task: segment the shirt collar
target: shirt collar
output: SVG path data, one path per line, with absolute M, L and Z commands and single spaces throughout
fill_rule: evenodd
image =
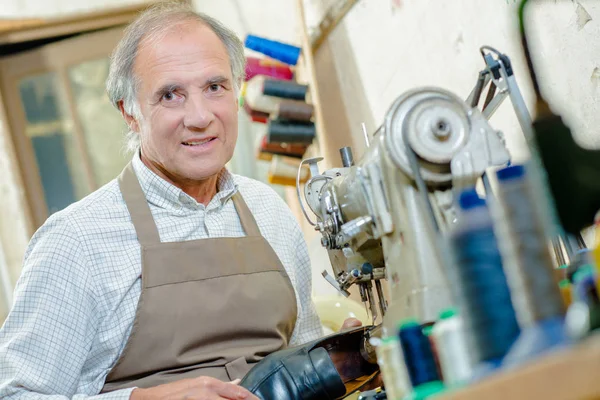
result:
M 149 169 L 141 160 L 139 150 L 134 156 L 132 162 L 133 168 L 148 202 L 161 208 L 179 210 L 183 207 L 194 208 L 204 208 L 203 205 L 174 185 L 168 182 Z M 224 167 L 219 174 L 217 180 L 217 185 L 218 191 L 206 208 L 209 210 L 223 205 L 236 193 L 238 186 L 235 182 L 234 176 Z

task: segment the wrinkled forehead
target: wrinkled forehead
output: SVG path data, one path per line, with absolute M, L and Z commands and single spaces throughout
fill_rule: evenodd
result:
M 150 85 L 157 75 L 172 72 L 176 74 L 178 69 L 200 71 L 212 65 L 212 69 L 221 69 L 220 74 L 226 74 L 231 80 L 231 69 L 229 57 L 226 47 L 221 40 L 211 28 L 199 21 L 183 21 L 159 32 L 151 33 L 145 36 L 140 42 L 134 66 L 134 74 L 140 83 L 146 80 L 151 82 L 144 82 Z

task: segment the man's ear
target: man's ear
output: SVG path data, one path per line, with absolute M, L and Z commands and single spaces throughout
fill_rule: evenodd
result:
M 134 117 L 125 111 L 124 106 L 123 100 L 118 101 L 118 107 L 130 130 L 137 133 L 140 133 L 139 124 L 135 117 Z

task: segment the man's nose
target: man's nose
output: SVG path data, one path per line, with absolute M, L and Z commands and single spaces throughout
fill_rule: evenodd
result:
M 200 94 L 196 94 L 194 95 L 190 95 L 187 100 L 185 109 L 184 124 L 189 130 L 202 130 L 208 127 L 214 118 L 214 115 L 210 108 L 209 101 Z

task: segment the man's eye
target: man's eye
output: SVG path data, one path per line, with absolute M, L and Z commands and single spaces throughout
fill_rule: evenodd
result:
M 220 84 L 211 84 L 209 87 L 209 91 L 213 92 L 217 92 L 223 87 Z
M 175 98 L 175 94 L 172 92 L 168 92 L 164 94 L 163 93 L 162 99 L 167 101 L 171 101 Z

